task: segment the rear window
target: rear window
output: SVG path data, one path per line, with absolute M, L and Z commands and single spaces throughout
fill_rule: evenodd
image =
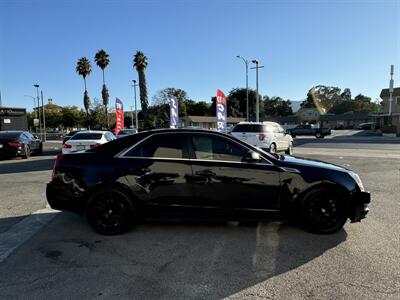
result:
M 0 132 L 0 138 L 3 139 L 14 139 L 19 138 L 19 137 L 21 133 L 22 132 Z
M 78 133 L 74 135 L 73 135 L 71 139 L 72 140 L 97 140 L 101 139 L 103 134 L 101 133 Z
M 272 127 L 270 125 L 252 124 L 238 124 L 233 128 L 232 132 L 268 132 L 272 131 Z

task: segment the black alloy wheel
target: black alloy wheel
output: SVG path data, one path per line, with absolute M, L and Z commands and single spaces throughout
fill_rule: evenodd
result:
M 341 229 L 348 219 L 346 205 L 344 197 L 340 194 L 330 189 L 319 189 L 310 192 L 305 197 L 302 204 L 302 220 L 303 224 L 308 231 L 315 233 L 332 233 Z
M 88 222 L 94 230 L 103 235 L 115 235 L 124 233 L 130 230 L 133 224 L 134 214 L 134 209 L 130 198 L 123 192 L 118 189 L 112 188 L 106 188 L 98 191 L 90 198 L 87 213 Z
M 318 131 L 315 135 L 316 138 L 322 138 L 323 137 L 321 133 L 319 132 Z

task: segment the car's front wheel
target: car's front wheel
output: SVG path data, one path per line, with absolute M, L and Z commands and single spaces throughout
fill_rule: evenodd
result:
M 289 145 L 288 149 L 284 152 L 286 153 L 284 154 L 293 155 L 293 142 L 290 142 Z
M 341 194 L 331 189 L 321 188 L 309 192 L 303 199 L 301 210 L 301 215 L 302 223 L 306 230 L 315 233 L 332 233 L 341 229 L 346 222 L 348 217 L 345 199 Z
M 124 192 L 115 188 L 104 188 L 94 193 L 90 198 L 87 213 L 88 222 L 94 230 L 103 235 L 115 235 L 124 233 L 130 230 L 134 222 L 134 206 L 129 196 Z
M 272 153 L 276 153 L 277 150 L 276 145 L 275 143 L 272 143 L 269 148 L 269 152 Z
M 323 137 L 322 133 L 318 132 L 316 134 L 315 132 L 315 137 L 318 138 L 323 138 Z
M 23 153 L 22 158 L 27 159 L 30 157 L 31 153 L 30 147 L 27 145 L 25 145 L 24 148 L 24 155 Z

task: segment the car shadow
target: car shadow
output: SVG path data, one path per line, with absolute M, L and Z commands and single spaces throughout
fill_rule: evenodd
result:
M 53 297 L 57 295 L 68 295 L 68 297 L 92 298 L 101 295 L 116 295 L 120 298 L 152 299 L 156 298 L 175 299 L 179 298 L 218 299 L 237 294 L 270 278 L 297 268 L 318 257 L 346 240 L 347 234 L 345 230 L 329 235 L 314 235 L 287 224 L 269 223 L 244 224 L 240 223 L 176 222 L 148 222 L 137 226 L 126 234 L 112 237 L 99 235 L 92 231 L 84 218 L 67 213 L 61 213 L 51 223 L 0 266 L 0 272 L 8 272 L 7 285 L 2 287 L 1 295 L 6 296 L 16 292 L 20 295 L 27 293 L 34 298 L 36 290 L 41 297 Z M 50 285 L 50 289 L 39 288 Z
M 27 160 L 19 158 L 16 158 L 9 161 L 3 161 L 0 165 L 0 174 L 21 173 L 26 172 L 41 171 L 52 170 L 54 164 L 55 158 L 49 158 L 36 160 L 28 159 Z

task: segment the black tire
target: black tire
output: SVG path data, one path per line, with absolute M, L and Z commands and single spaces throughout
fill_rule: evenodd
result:
M 310 191 L 303 199 L 301 207 L 301 220 L 302 224 L 306 230 L 313 233 L 324 234 L 333 233 L 341 229 L 348 219 L 348 212 L 345 199 L 341 194 L 331 189 L 325 188 Z
M 31 153 L 30 147 L 27 145 L 25 145 L 24 148 L 24 154 L 22 156 L 23 159 L 28 159 L 30 157 Z
M 37 154 L 42 155 L 43 153 L 43 143 L 40 143 L 39 149 L 37 150 Z
M 290 142 L 289 145 L 288 149 L 285 151 L 285 154 L 289 155 L 293 155 L 293 142 Z
M 124 192 L 115 188 L 103 188 L 92 195 L 89 200 L 89 204 L 87 210 L 87 216 L 88 222 L 93 229 L 97 232 L 104 235 L 116 235 L 124 233 L 130 230 L 134 224 L 135 212 L 134 206 L 129 196 Z
M 316 132 L 315 135 L 316 138 L 323 138 L 323 136 L 321 132 Z
M 269 152 L 272 153 L 276 153 L 277 150 L 276 147 L 275 143 L 272 143 L 269 148 Z

